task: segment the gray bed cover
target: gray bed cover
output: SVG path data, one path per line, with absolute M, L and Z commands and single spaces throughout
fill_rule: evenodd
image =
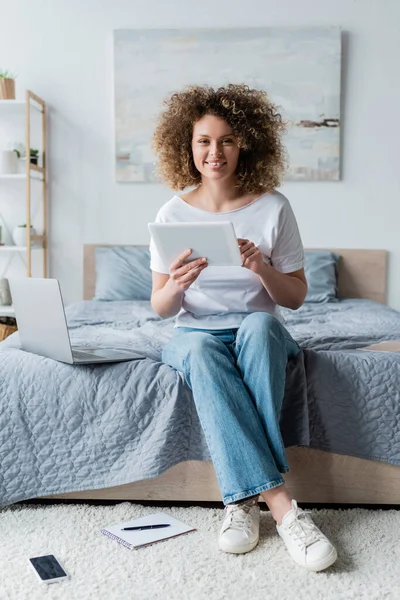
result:
M 84 301 L 69 306 L 67 313 L 72 342 L 88 348 L 93 344 L 136 349 L 148 358 L 139 361 L 100 365 L 72 366 L 20 351 L 18 331 L 0 344 L 0 460 L 0 508 L 25 499 L 59 493 L 111 487 L 157 476 L 179 462 L 189 460 L 211 460 L 189 387 L 180 373 L 160 362 L 161 349 L 173 332 L 174 319 L 160 320 L 152 310 L 149 302 L 112 302 Z M 400 339 L 400 313 L 380 304 L 365 300 L 345 300 L 327 304 L 306 304 L 297 311 L 283 310 L 287 328 L 303 348 L 303 352 L 288 364 L 286 389 L 281 424 L 285 446 L 300 445 L 400 465 L 400 353 L 365 352 L 359 348 L 381 340 Z

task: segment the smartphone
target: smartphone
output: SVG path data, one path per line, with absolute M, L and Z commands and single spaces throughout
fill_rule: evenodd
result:
M 29 562 L 39 580 L 43 583 L 55 583 L 69 578 L 69 577 L 65 570 L 61 565 L 57 558 L 52 554 L 46 555 L 29 558 Z

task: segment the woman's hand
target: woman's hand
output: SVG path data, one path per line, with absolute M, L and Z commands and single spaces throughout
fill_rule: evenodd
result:
M 185 292 L 192 284 L 196 280 L 200 274 L 208 265 L 206 258 L 200 258 L 192 260 L 187 263 L 183 263 L 192 252 L 190 249 L 182 253 L 170 266 L 170 280 L 180 292 Z
M 255 273 L 255 274 L 260 275 L 263 273 L 263 269 L 265 264 L 263 260 L 262 254 L 257 246 L 252 242 L 246 239 L 238 238 L 239 246 L 242 258 L 242 265 Z

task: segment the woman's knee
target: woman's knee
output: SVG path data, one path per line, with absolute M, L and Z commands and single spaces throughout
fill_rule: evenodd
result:
M 270 337 L 284 341 L 284 329 L 280 322 L 274 316 L 269 313 L 263 312 L 255 312 L 245 317 L 238 331 L 237 337 L 242 338 L 250 337 L 252 338 L 260 336 L 264 340 Z
M 217 342 L 211 334 L 200 332 L 189 332 L 177 335 L 169 341 L 162 351 L 162 360 L 163 362 L 181 370 L 184 370 L 184 366 L 188 359 L 193 359 L 200 360 L 205 356 L 212 346 Z
M 185 334 L 181 340 L 182 345 L 185 349 L 186 353 L 197 357 L 202 356 L 211 348 L 218 345 L 218 340 L 211 334 L 199 331 L 200 332 L 189 332 Z

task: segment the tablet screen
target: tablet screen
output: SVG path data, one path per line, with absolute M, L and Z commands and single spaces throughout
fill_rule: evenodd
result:
M 219 222 L 197 223 L 149 223 L 148 226 L 158 252 L 163 262 L 169 266 L 181 254 L 190 247 L 192 251 L 186 262 L 202 257 L 207 258 L 208 266 L 242 266 L 241 255 L 233 224 L 229 220 Z

